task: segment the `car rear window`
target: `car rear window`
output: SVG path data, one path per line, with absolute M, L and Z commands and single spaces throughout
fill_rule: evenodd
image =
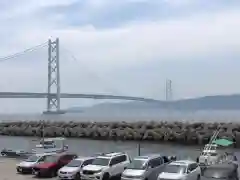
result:
M 181 174 L 186 172 L 187 167 L 183 165 L 173 165 L 169 164 L 171 165 L 167 165 L 164 170 L 163 172 L 170 173 L 174 173 Z

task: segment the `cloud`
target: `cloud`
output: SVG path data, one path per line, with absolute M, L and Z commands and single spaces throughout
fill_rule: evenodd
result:
M 131 0 L 114 1 L 110 0 L 66 1 L 41 1 L 16 0 L 12 1 L 1 1 L 0 8 L 0 19 L 1 27 L 0 31 L 1 41 L 0 57 L 31 47 L 46 41 L 50 37 L 60 37 L 61 52 L 62 90 L 66 92 L 106 92 L 118 94 L 143 96 L 161 99 L 165 93 L 160 93 L 164 88 L 164 79 L 171 76 L 177 84 L 189 83 L 195 79 L 191 75 L 199 68 L 193 64 L 200 63 L 203 71 L 214 77 L 219 73 L 223 73 L 226 66 L 215 66 L 221 69 L 216 71 L 215 75 L 211 75 L 210 68 L 212 64 L 225 62 L 230 58 L 239 59 L 238 51 L 240 44 L 239 34 L 240 30 L 240 10 L 237 1 L 233 2 L 213 1 L 209 2 L 208 8 L 204 8 L 207 1 L 189 1 L 167 0 L 157 1 Z M 1 63 L 0 70 L 0 83 L 1 91 L 46 91 L 47 75 L 47 50 L 45 46 L 41 50 L 23 56 L 5 63 Z M 196 90 L 177 85 L 177 98 L 183 97 L 205 95 L 216 91 L 216 78 L 203 77 L 199 71 L 197 77 L 199 82 L 207 81 L 208 86 L 203 90 L 201 83 L 193 83 Z M 230 88 L 222 87 L 221 93 L 232 93 L 237 87 Z M 238 77 L 237 73 L 233 75 L 225 75 L 225 79 L 233 79 Z M 72 54 L 77 58 L 73 61 Z
M 173 7 L 186 6 L 193 5 L 197 3 L 199 3 L 199 1 L 197 0 L 198 1 L 184 0 L 164 0 L 163 2 Z
M 90 65 L 95 64 L 97 68 L 102 62 L 111 68 L 115 67 L 132 65 L 139 63 L 150 62 L 154 60 L 164 61 L 169 60 L 186 60 L 193 59 L 197 57 L 204 57 L 210 54 L 219 54 L 219 56 L 228 53 L 237 53 L 240 43 L 238 38 L 240 27 L 239 21 L 240 13 L 239 11 L 230 11 L 228 10 L 223 12 L 198 14 L 198 15 L 187 18 L 166 21 L 144 22 L 132 22 L 121 27 L 112 29 L 99 30 L 89 25 L 84 27 L 55 30 L 55 34 L 60 36 L 63 44 L 74 52 L 79 59 L 88 59 L 84 62 Z

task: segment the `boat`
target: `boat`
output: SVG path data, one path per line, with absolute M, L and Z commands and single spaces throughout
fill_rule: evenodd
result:
M 209 142 L 209 143 L 204 146 L 204 148 L 197 159 L 197 161 L 199 164 L 199 165 L 203 167 L 208 166 L 213 164 L 222 163 L 228 161 L 229 158 L 227 157 L 232 153 L 225 147 L 229 147 L 233 142 L 226 139 L 220 138 L 222 139 L 218 139 L 218 136 L 220 132 L 220 128 L 218 128 L 214 133 Z
M 1 152 L 1 156 L 15 158 L 23 158 L 23 159 L 28 157 L 28 156 L 32 154 L 28 152 L 23 150 L 15 150 L 4 148 Z
M 44 139 L 42 140 L 41 140 L 39 144 L 36 145 L 36 148 L 55 148 L 56 146 L 56 142 L 55 144 L 54 140 L 50 139 Z
M 68 145 L 65 144 L 65 141 L 66 139 L 62 137 L 56 137 L 54 138 L 45 138 L 40 141 L 40 143 L 35 146 L 36 147 L 32 149 L 33 154 L 34 153 L 51 153 L 53 152 L 60 153 L 64 152 L 68 150 Z M 60 143 L 60 146 L 58 146 L 58 143 Z
M 26 158 L 30 156 L 31 155 L 35 154 L 52 153 L 62 153 L 67 151 L 68 149 L 68 145 L 65 144 L 65 138 L 61 137 L 57 137 L 55 138 L 47 138 L 43 139 L 38 143 L 40 144 L 35 145 L 35 147 L 29 151 L 25 150 L 14 150 L 5 148 L 1 151 L 1 155 L 6 157 L 19 158 Z M 35 141 L 34 139 L 33 142 Z M 61 145 L 58 145 L 59 144 Z
M 49 138 L 43 139 L 39 142 L 40 143 L 34 146 L 36 147 L 30 150 L 31 151 L 23 150 L 14 150 L 5 148 L 1 151 L 1 155 L 6 157 L 21 158 L 25 158 L 30 156 L 31 155 L 35 154 L 50 153 L 62 153 L 67 151 L 68 149 L 68 145 L 65 144 L 65 138 L 61 137 L 58 137 L 54 138 Z M 60 144 L 59 146 L 57 145 Z M 34 139 L 33 141 L 35 141 Z
M 29 156 L 34 154 L 49 153 L 59 153 L 66 152 L 68 149 L 68 145 L 65 144 L 66 139 L 63 137 L 45 138 L 44 135 L 44 124 L 42 124 L 42 138 L 39 140 L 32 140 L 32 142 L 40 141 L 39 142 L 39 144 L 36 144 L 34 148 L 33 147 L 30 151 L 24 150 L 14 150 L 5 148 L 1 151 L 1 155 L 6 157 L 23 158 L 29 157 Z

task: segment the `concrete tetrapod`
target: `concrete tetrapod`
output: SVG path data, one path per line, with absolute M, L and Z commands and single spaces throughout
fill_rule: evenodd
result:
M 132 123 L 124 122 L 75 122 L 71 121 L 67 122 L 45 121 L 44 124 L 44 133 L 46 137 L 55 137 L 62 136 L 66 137 L 83 138 L 107 140 L 126 140 L 147 141 L 168 142 L 185 144 L 192 145 L 198 145 L 206 144 L 209 140 L 215 130 L 221 125 L 221 132 L 219 133 L 219 137 L 226 138 L 235 142 L 237 147 L 240 146 L 240 124 L 228 123 L 202 123 L 176 122 L 178 121 L 172 122 L 155 121 L 147 122 L 130 122 Z M 0 123 L 0 135 L 13 136 L 41 136 L 41 128 L 42 122 L 38 121 L 20 121 L 18 122 L 8 122 Z

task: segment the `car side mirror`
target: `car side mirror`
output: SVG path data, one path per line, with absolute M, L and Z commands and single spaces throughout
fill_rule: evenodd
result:
M 192 171 L 189 170 L 187 170 L 187 174 L 188 174 Z

